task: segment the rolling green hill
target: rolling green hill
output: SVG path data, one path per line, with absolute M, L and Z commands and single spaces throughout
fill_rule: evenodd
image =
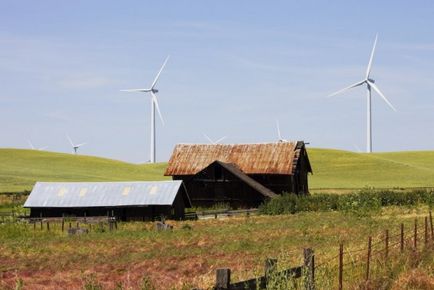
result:
M 423 187 L 434 187 L 434 151 L 425 151 L 382 153 L 367 154 L 338 150 L 309 148 L 308 152 L 314 173 L 309 179 L 310 189 L 351 189 L 369 186 L 380 188 L 387 188 L 402 187 L 406 188 Z M 0 149 L 0 192 L 17 192 L 31 189 L 35 181 L 108 181 L 155 180 L 170 179 L 162 175 L 167 163 L 137 165 L 108 159 L 86 156 L 76 156 L 68 154 L 29 150 L 11 149 Z

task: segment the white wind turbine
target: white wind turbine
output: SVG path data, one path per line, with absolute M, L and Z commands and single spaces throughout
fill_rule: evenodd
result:
M 48 146 L 46 146 L 38 148 L 35 147 L 30 140 L 28 140 L 28 144 L 29 144 L 31 149 L 33 150 L 37 150 L 40 151 L 44 150 L 48 148 Z
M 330 97 L 336 95 L 352 88 L 360 86 L 366 83 L 367 89 L 367 152 L 370 153 L 372 152 L 372 121 L 371 100 L 371 89 L 377 92 L 380 96 L 387 104 L 390 107 L 395 111 L 397 110 L 393 106 L 384 95 L 377 86 L 372 78 L 370 78 L 370 74 L 375 50 L 378 36 L 378 33 L 375 38 L 374 44 L 371 53 L 367 69 L 366 74 L 364 79 L 332 94 L 328 96 Z
M 224 136 L 215 141 L 213 141 L 210 137 L 205 134 L 203 134 L 203 135 L 210 143 L 214 145 L 218 144 L 222 141 L 228 137 L 226 136 Z
M 67 134 L 66 136 L 70 143 L 73 149 L 73 153 L 76 154 L 77 154 L 78 150 L 81 146 L 85 145 L 87 143 L 74 144 L 70 137 Z
M 288 142 L 287 140 L 282 137 L 280 129 L 279 121 L 276 118 L 276 123 L 278 138 L 278 142 Z
M 168 55 L 156 76 L 149 89 L 134 89 L 120 90 L 127 92 L 142 92 L 151 94 L 151 135 L 150 158 L 150 162 L 155 164 L 156 160 L 156 136 L 155 115 L 155 108 L 158 113 L 162 123 L 164 126 L 164 121 L 158 104 L 158 100 L 155 94 L 159 92 L 155 87 L 160 75 L 166 64 L 169 58 Z

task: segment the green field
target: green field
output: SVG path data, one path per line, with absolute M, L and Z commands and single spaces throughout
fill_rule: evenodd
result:
M 434 187 L 434 151 L 423 151 L 367 154 L 338 150 L 309 148 L 308 152 L 314 173 L 309 179 L 310 187 L 312 191 L 323 189 L 354 189 L 366 187 L 387 188 L 401 188 Z M 18 192 L 31 189 L 36 181 L 101 181 L 154 180 L 169 179 L 163 176 L 166 163 L 139 165 L 102 158 L 31 150 L 9 149 L 0 149 L 0 192 Z

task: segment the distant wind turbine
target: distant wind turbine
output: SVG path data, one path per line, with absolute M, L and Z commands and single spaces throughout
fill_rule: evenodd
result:
M 278 137 L 278 142 L 288 142 L 287 140 L 282 137 L 280 129 L 279 121 L 276 118 L 276 125 Z
M 222 137 L 215 141 L 213 141 L 210 137 L 205 134 L 202 135 L 210 142 L 210 143 L 216 145 L 214 144 L 218 144 L 222 141 L 228 137 L 226 136 Z
M 132 89 L 120 90 L 126 92 L 136 92 L 151 93 L 151 135 L 150 158 L 150 162 L 155 164 L 156 160 L 156 136 L 155 115 L 155 110 L 156 108 L 160 118 L 163 125 L 164 125 L 164 121 L 158 104 L 158 100 L 155 94 L 159 92 L 155 87 L 160 75 L 170 57 L 168 55 L 156 76 L 150 87 L 146 89 Z
M 364 79 L 347 87 L 332 94 L 328 96 L 330 97 L 346 91 L 352 88 L 360 86 L 366 84 L 367 88 L 367 150 L 368 154 L 372 152 L 372 128 L 371 93 L 371 89 L 377 92 L 380 96 L 386 103 L 386 104 L 395 111 L 397 110 L 393 106 L 380 90 L 375 84 L 375 80 L 370 77 L 371 68 L 378 37 L 378 33 L 375 38 L 374 44 L 371 53 L 367 69 L 366 74 Z
M 41 151 L 46 149 L 49 147 L 47 146 L 46 146 L 38 148 L 35 147 L 29 139 L 28 142 L 28 143 L 31 149 L 33 150 L 37 150 Z
M 82 146 L 86 144 L 87 143 L 74 144 L 72 140 L 69 136 L 70 135 L 66 135 L 66 136 L 70 143 L 73 149 L 73 153 L 76 154 L 78 153 L 78 149 Z

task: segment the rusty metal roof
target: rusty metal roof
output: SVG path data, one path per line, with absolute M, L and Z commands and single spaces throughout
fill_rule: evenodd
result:
M 181 175 L 193 175 L 200 171 L 214 161 L 218 161 L 235 164 L 240 170 L 246 174 L 277 174 L 292 175 L 293 171 L 294 158 L 296 158 L 297 142 L 280 142 L 276 143 L 240 144 L 233 144 L 229 145 L 223 144 L 180 144 L 176 145 L 168 164 L 165 174 L 166 176 Z

